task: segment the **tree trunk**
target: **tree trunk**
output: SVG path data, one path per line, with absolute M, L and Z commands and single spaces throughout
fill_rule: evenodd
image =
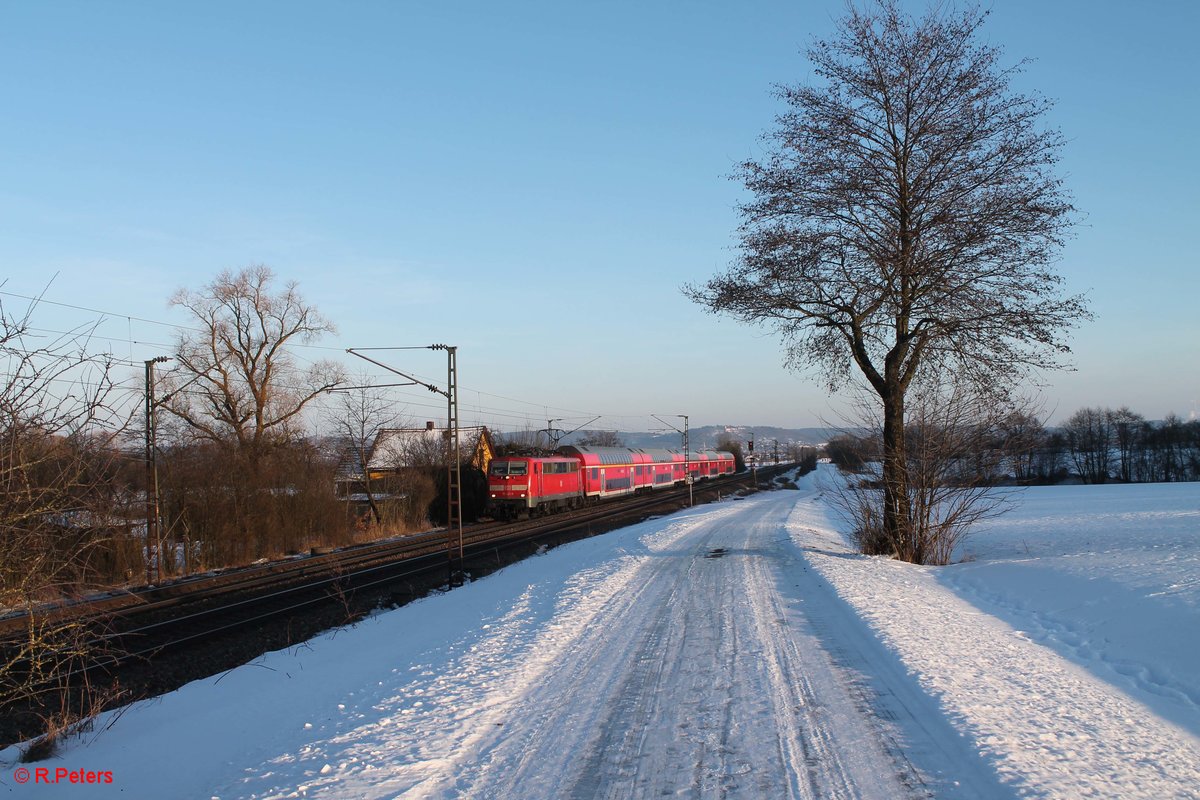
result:
M 883 517 L 877 551 L 873 554 L 892 554 L 901 560 L 921 564 L 912 534 L 909 495 L 909 478 L 906 458 L 905 433 L 905 409 L 904 394 L 901 389 L 882 395 L 883 407 L 883 460 L 882 471 L 883 493 Z
M 364 481 L 364 487 L 369 507 L 376 524 L 381 526 L 382 522 L 382 516 L 375 499 L 374 494 L 371 488 L 371 479 L 368 473 Z

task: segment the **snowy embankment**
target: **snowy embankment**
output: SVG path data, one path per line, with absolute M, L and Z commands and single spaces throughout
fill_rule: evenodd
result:
M 883 559 L 843 558 L 843 539 L 833 531 L 821 496 L 799 503 L 790 521 L 795 541 L 809 550 L 808 559 L 933 697 L 953 724 L 993 761 L 999 774 L 1024 794 L 1055 797 L 1200 797 L 1200 579 L 1200 484 L 1173 485 L 1037 487 L 1015 493 L 1012 512 L 981 527 L 963 547 L 965 562 L 942 568 L 919 568 Z
M 16 749 L 0 751 L 0 796 L 654 798 L 667 794 L 694 797 L 805 798 L 1200 797 L 1200 484 L 1162 487 L 1064 487 L 1021 491 L 1017 510 L 973 539 L 970 561 L 938 570 L 853 555 L 838 532 L 817 484 L 704 507 L 549 551 L 443 596 L 428 598 L 130 709 L 98 738 L 72 743 L 58 759 L 30 766 L 30 784 L 17 785 Z M 111 774 L 111 784 L 35 783 L 37 768 Z

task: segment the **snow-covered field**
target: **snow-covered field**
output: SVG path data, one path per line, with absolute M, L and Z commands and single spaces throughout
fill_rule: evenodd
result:
M 1200 484 L 1039 488 L 1019 491 L 1016 508 L 968 541 L 963 564 L 926 569 L 851 554 L 812 477 L 800 488 L 700 508 L 556 549 L 447 594 L 414 603 L 127 710 L 109 731 L 73 744 L 57 759 L 29 766 L 30 783 L 17 784 L 16 748 L 0 751 L 0 795 L 17 797 L 344 798 L 643 798 L 658 797 L 831 798 L 1200 797 Z M 35 783 L 38 767 L 48 774 L 111 773 L 111 784 Z

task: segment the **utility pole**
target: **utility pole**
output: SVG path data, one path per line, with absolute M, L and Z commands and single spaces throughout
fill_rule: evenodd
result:
M 454 586 L 461 585 L 463 578 L 463 563 L 464 557 L 461 488 L 461 454 L 460 450 L 456 354 L 458 347 L 441 344 L 434 344 L 429 347 L 434 350 L 445 349 L 448 357 L 448 374 L 446 395 L 448 404 L 448 441 L 449 456 L 447 460 L 448 502 L 447 532 L 449 536 L 456 536 L 457 544 L 457 572 L 453 554 L 449 555 L 450 584 Z
M 693 493 L 693 476 L 691 475 L 690 464 L 689 419 L 688 415 L 679 414 L 675 416 L 683 419 L 683 429 L 681 430 L 674 425 L 656 415 L 652 414 L 655 419 L 682 434 L 682 442 L 684 458 L 685 481 L 688 487 L 689 495 L 689 507 L 694 506 Z
M 447 493 L 448 497 L 447 538 L 447 550 L 449 577 L 449 586 L 461 585 L 463 578 L 462 567 L 464 556 L 461 490 L 460 440 L 458 402 L 457 347 L 444 344 L 433 344 L 426 346 L 364 348 L 349 348 L 345 351 L 400 376 L 412 383 L 406 385 L 418 385 L 447 398 Z M 361 354 L 360 350 L 412 350 L 416 349 L 441 350 L 447 351 L 447 389 L 443 389 Z
M 156 440 L 155 411 L 157 404 L 154 398 L 154 365 L 168 361 L 169 357 L 161 356 L 145 361 L 145 457 L 147 470 L 145 555 L 147 584 L 155 583 L 155 574 L 161 580 L 161 548 L 158 540 L 159 522 L 159 493 L 156 463 Z
M 587 425 L 601 418 L 600 416 L 595 416 L 590 420 L 579 425 L 569 431 L 562 430 L 554 427 L 555 422 L 565 421 L 565 418 L 557 418 L 548 420 L 548 426 L 545 431 L 550 439 L 551 445 L 551 450 L 557 450 L 561 439 L 580 430 Z
M 757 459 L 754 454 L 754 440 L 752 436 L 749 441 L 748 449 L 750 454 L 753 488 L 757 490 L 758 486 L 757 481 Z
M 689 417 L 685 415 L 677 415 L 684 420 L 684 426 L 682 435 L 685 463 L 685 472 L 689 495 L 689 507 L 694 506 L 693 491 L 694 478 L 691 474 L 690 465 Z
M 550 444 L 550 450 L 552 451 L 557 449 L 562 436 L 566 434 L 564 431 L 554 427 L 554 422 L 565 421 L 561 418 L 549 419 L 547 423 L 547 433 Z

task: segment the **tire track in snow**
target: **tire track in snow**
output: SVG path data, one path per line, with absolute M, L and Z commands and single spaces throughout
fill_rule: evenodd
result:
M 656 577 L 671 587 L 657 596 L 655 605 L 637 609 L 651 624 L 640 644 L 635 660 L 612 695 L 618 699 L 602 726 L 604 733 L 581 770 L 570 796 L 613 798 L 655 796 L 662 793 L 662 785 L 685 785 L 720 790 L 723 776 L 731 772 L 727 762 L 732 705 L 727 677 L 738 654 L 737 628 L 729 623 L 723 602 L 708 606 L 719 619 L 697 619 L 695 606 L 686 599 L 703 578 L 704 560 L 699 552 L 707 550 L 710 534 L 700 533 L 701 538 L 689 537 L 688 551 L 680 554 L 686 565 L 683 570 L 664 568 Z M 695 665 L 710 657 L 715 668 L 707 674 L 698 674 Z M 693 757 L 689 757 L 683 744 L 693 742 Z
M 701 521 L 690 517 L 650 536 L 649 554 L 624 559 L 620 580 L 623 591 L 604 594 L 604 599 L 586 620 L 576 613 L 556 617 L 545 634 L 548 639 L 561 641 L 562 647 L 544 681 L 537 684 L 510 709 L 511 723 L 503 740 L 479 755 L 479 767 L 461 796 L 482 797 L 571 797 L 572 778 L 588 754 L 605 749 L 599 742 L 613 727 L 606 722 L 619 713 L 633 713 L 638 704 L 630 700 L 630 670 L 640 670 L 644 677 L 638 685 L 653 685 L 652 676 L 662 673 L 665 664 L 654 641 L 666 635 L 666 623 L 657 629 L 645 621 L 656 619 L 647 609 L 660 607 L 679 584 L 653 564 L 676 557 L 680 541 L 688 538 Z M 621 728 L 622 738 L 632 738 L 642 728 Z M 584 796 L 604 796 L 594 787 L 580 789 Z M 582 594 L 597 594 L 583 589 Z
M 766 498 L 770 502 L 746 501 L 695 519 L 670 535 L 673 541 L 650 557 L 640 558 L 626 585 L 637 588 L 614 600 L 591 620 L 593 628 L 579 633 L 536 687 L 512 709 L 511 719 L 529 719 L 479 755 L 481 767 L 459 787 L 462 797 L 646 798 L 677 795 L 705 798 L 746 797 L 797 798 L 895 798 L 915 795 L 879 737 L 880 724 L 837 676 L 809 677 L 836 669 L 814 636 L 798 638 L 775 582 L 789 546 L 781 530 L 792 503 Z M 705 557 L 717 546 L 726 550 L 720 558 Z
M 779 736 L 784 762 L 806 764 L 806 783 L 795 787 L 791 796 L 888 798 L 928 796 L 913 768 L 895 744 L 887 722 L 879 717 L 879 706 L 867 701 L 861 686 L 841 660 L 832 657 L 828 649 L 838 646 L 837 637 L 821 636 L 811 615 L 814 609 L 824 610 L 822 587 L 812 584 L 811 575 L 804 575 L 797 554 L 783 530 L 797 495 L 784 493 L 763 500 L 769 505 L 757 523 L 756 542 L 769 549 L 770 557 L 746 561 L 742 584 L 753 591 L 748 596 L 754 608 L 751 617 L 759 630 L 756 640 L 766 643 L 765 662 L 777 709 L 796 709 L 793 717 L 779 712 L 777 717 L 792 734 Z M 783 592 L 784 587 L 800 586 L 801 592 Z

